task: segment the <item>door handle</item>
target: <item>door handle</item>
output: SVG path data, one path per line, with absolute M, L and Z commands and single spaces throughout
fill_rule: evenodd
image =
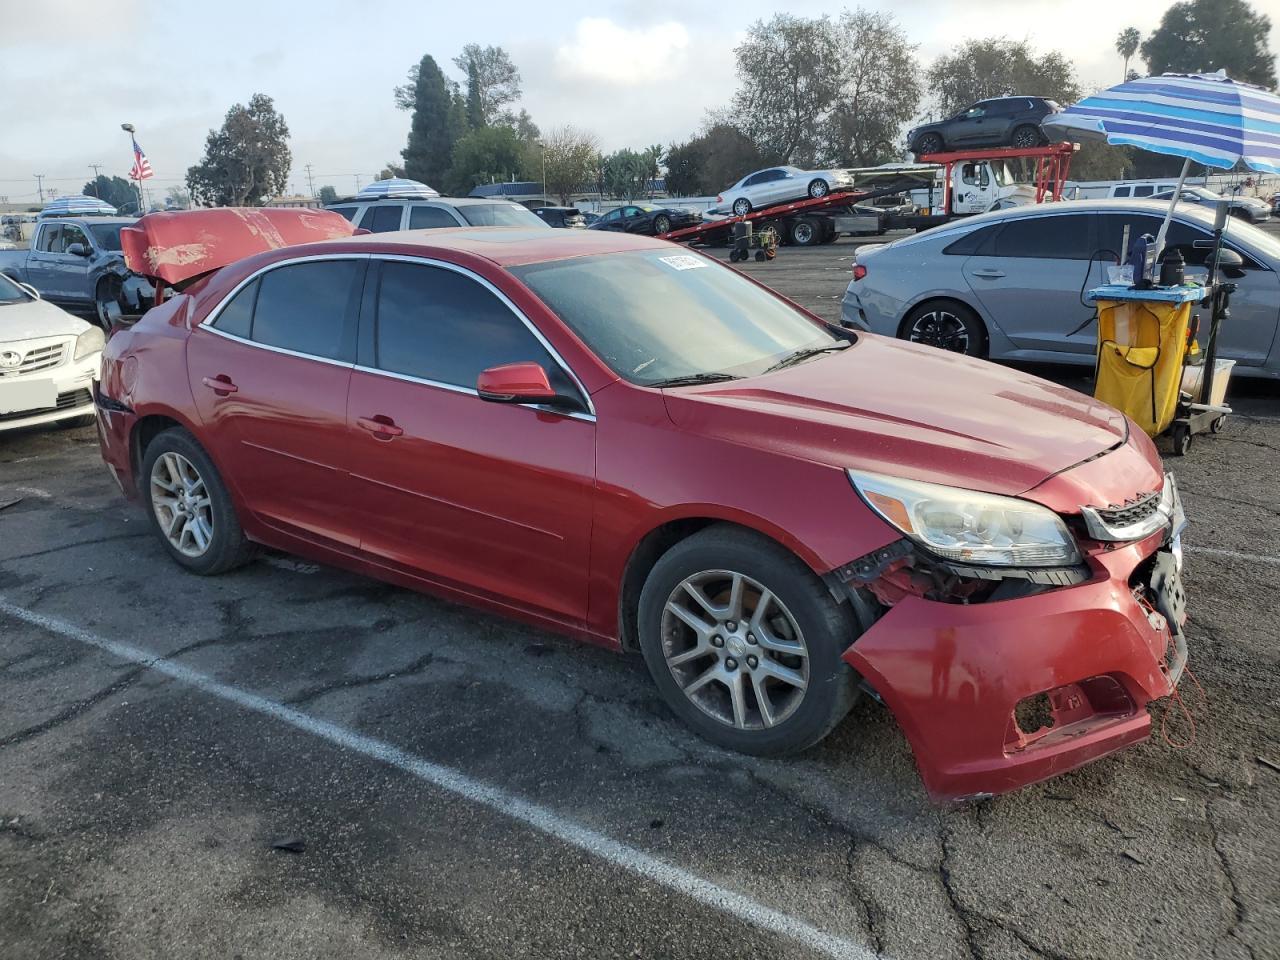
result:
M 985 268 L 972 271 L 974 276 L 993 279 L 998 278 L 1002 278 L 1006 276 L 1004 272 L 991 268 Z
M 220 374 L 215 377 L 203 377 L 201 382 L 206 387 L 211 389 L 219 396 L 225 396 L 237 392 L 238 388 L 226 374 Z
M 357 425 L 373 434 L 376 439 L 389 440 L 402 435 L 404 431 L 401 427 L 397 426 L 391 418 L 384 415 L 376 415 L 372 417 L 357 417 Z

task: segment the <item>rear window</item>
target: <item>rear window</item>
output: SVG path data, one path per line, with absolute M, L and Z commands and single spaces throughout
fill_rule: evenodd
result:
M 512 203 L 472 204 L 459 205 L 457 209 L 467 223 L 473 226 L 506 226 L 519 227 L 536 226 L 546 228 L 548 225 L 526 208 Z
M 960 255 L 964 256 L 977 255 L 991 252 L 993 240 L 1001 228 L 998 224 L 971 231 L 944 248 L 943 253 L 947 255 Z

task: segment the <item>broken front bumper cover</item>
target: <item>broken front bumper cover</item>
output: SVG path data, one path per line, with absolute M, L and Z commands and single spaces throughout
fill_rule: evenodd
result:
M 955 800 L 1002 793 L 1064 773 L 1149 736 L 1151 723 L 1146 703 L 1170 695 L 1186 658 L 1180 630 L 1152 606 L 1141 603 L 1130 582 L 1135 570 L 1164 546 L 1166 531 L 1159 531 L 1145 540 L 1095 554 L 1089 561 L 1091 579 L 1078 585 L 996 602 L 957 604 L 906 596 L 889 609 L 844 653 L 844 658 L 885 701 L 911 743 L 924 784 L 935 800 Z M 1044 698 L 1053 726 L 1026 729 L 1018 719 L 1027 701 Z

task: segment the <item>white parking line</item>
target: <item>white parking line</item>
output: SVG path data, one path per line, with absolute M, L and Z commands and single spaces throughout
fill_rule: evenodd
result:
M 1185 552 L 1227 557 L 1253 562 L 1274 565 L 1280 565 L 1280 557 L 1261 555 L 1239 552 L 1227 549 L 1186 545 L 1182 548 Z
M 349 729 L 215 679 L 207 675 L 133 646 L 104 638 L 61 619 L 34 612 L 0 597 L 0 613 L 155 671 L 210 695 L 276 720 L 358 754 L 391 765 L 431 785 L 498 812 L 589 853 L 614 866 L 630 872 L 757 927 L 801 943 L 823 955 L 844 960 L 876 960 L 876 954 L 862 946 L 816 928 L 805 921 L 766 906 L 753 899 L 620 842 L 507 791 Z

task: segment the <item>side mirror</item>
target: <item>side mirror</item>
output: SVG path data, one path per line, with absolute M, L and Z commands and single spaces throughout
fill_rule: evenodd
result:
M 531 361 L 513 363 L 489 368 L 478 374 L 477 391 L 481 399 L 502 403 L 548 403 L 556 401 L 557 395 L 550 385 L 547 374 L 540 364 Z
M 71 255 L 82 257 L 89 257 L 89 252 L 85 245 L 77 242 L 71 244 L 66 248 L 65 252 Z

